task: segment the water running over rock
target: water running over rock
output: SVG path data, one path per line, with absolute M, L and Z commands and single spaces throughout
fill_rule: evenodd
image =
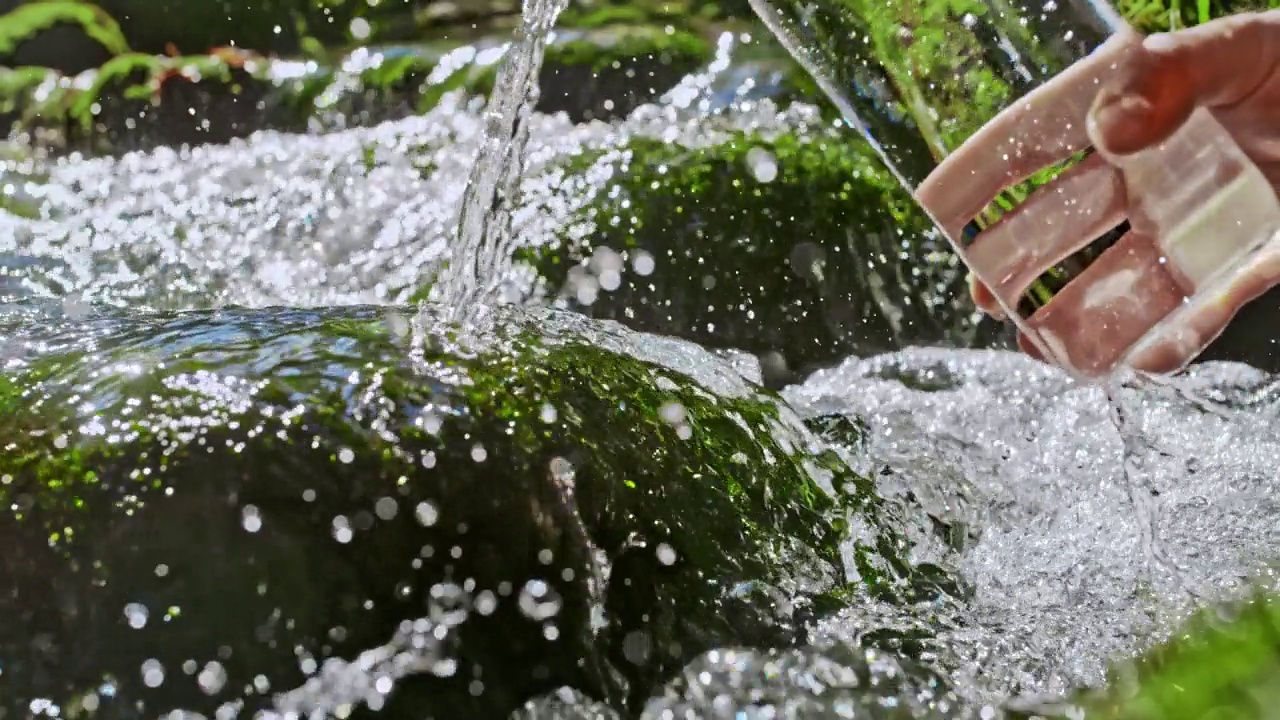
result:
M 125 717 L 124 699 L 225 717 L 321 710 L 352 717 L 468 710 L 476 717 L 773 717 L 789 712 L 862 717 L 999 717 L 1005 700 L 1102 682 L 1105 663 L 1162 638 L 1185 609 L 1237 594 L 1249 577 L 1268 585 L 1276 538 L 1276 394 L 1266 375 L 1237 365 L 1202 365 L 1185 383 L 1226 410 L 1212 415 L 1155 388 L 1121 393 L 1142 443 L 1127 479 L 1100 392 L 1011 353 L 919 349 L 847 362 L 786 389 L 782 401 L 753 383 L 773 371 L 762 341 L 762 362 L 555 311 L 509 308 L 494 314 L 497 342 L 478 355 L 454 353 L 447 319 L 428 309 L 417 364 L 407 358 L 414 312 L 402 307 L 442 266 L 485 129 L 478 101 L 453 91 L 424 117 L 307 137 L 269 132 L 233 144 L 87 160 L 6 157 L 0 239 L 3 433 L 0 457 L 6 555 L 1 696 L 16 715 Z M 954 292 L 963 277 L 944 257 L 921 264 L 928 242 L 910 217 L 881 209 L 881 177 L 817 108 L 760 101 L 730 61 L 738 33 L 722 41 L 714 67 L 622 121 L 581 124 L 530 112 L 525 176 L 512 222 L 519 257 L 506 282 L 545 302 L 594 310 L 620 288 L 637 295 L 607 310 L 625 324 L 678 315 L 722 348 L 744 347 L 777 327 L 881 323 L 880 310 L 834 311 L 784 283 L 751 289 L 763 267 L 718 273 L 707 245 L 725 243 L 825 290 L 833 283 L 881 298 L 906 327 L 952 317 L 959 340 L 969 316 Z M 895 229 L 870 239 L 833 231 L 813 214 L 862 229 L 855 207 Z M 697 306 L 738 307 L 739 332 Z M 805 186 L 834 157 L 848 178 Z M 868 351 L 860 339 L 823 348 L 827 357 Z M 1150 536 L 1133 510 L 1134 492 L 1147 493 Z M 558 260 L 573 269 L 550 282 L 534 273 Z M 737 276 L 741 295 L 714 295 Z

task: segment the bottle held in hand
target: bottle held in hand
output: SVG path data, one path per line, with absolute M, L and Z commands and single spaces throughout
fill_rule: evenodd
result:
M 1197 110 L 1181 128 L 1159 145 L 1129 156 L 1106 157 L 1094 152 L 1006 212 L 986 229 L 963 233 L 955 247 L 967 265 L 1019 329 L 1026 349 L 1082 377 L 1099 378 L 1126 366 L 1162 373 L 1180 370 L 1216 338 L 1245 299 L 1256 297 L 1270 286 L 1259 279 L 1276 275 L 1267 268 L 1280 262 L 1280 203 L 1270 182 L 1207 110 Z M 1068 92 L 1050 83 L 1043 87 L 1045 96 Z M 1079 123 L 1085 123 L 1083 103 L 1074 103 Z M 1094 74 L 1080 74 L 1093 87 L 1101 80 Z M 925 196 L 941 191 L 925 182 Z

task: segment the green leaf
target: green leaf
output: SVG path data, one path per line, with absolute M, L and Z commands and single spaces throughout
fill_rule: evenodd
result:
M 61 23 L 71 23 L 78 24 L 92 38 L 115 56 L 129 51 L 128 44 L 118 24 L 107 12 L 93 4 L 71 0 L 46 0 L 22 5 L 0 17 L 0 54 L 10 54 L 23 42 L 43 31 Z

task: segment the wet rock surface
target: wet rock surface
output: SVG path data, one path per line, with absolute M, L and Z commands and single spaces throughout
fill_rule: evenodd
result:
M 482 348 L 462 350 L 442 331 L 415 351 L 407 334 L 414 317 L 383 307 L 311 312 L 228 310 L 153 317 L 91 311 L 78 321 L 28 306 L 6 312 L 5 331 L 18 349 L 3 377 L 0 468 L 6 504 L 2 692 L 14 714 L 39 697 L 63 707 L 95 706 L 98 718 L 179 710 L 210 714 L 232 702 L 243 710 L 329 711 L 348 704 L 419 716 L 501 717 L 533 696 L 565 684 L 616 707 L 633 707 L 695 655 L 720 645 L 787 646 L 803 640 L 818 595 L 839 591 L 854 576 L 858 590 L 896 598 L 914 574 L 896 555 L 905 546 L 880 516 L 876 491 L 772 397 L 692 345 L 640 336 L 561 314 L 502 314 Z

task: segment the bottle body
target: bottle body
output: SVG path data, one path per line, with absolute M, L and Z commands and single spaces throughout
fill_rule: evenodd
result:
M 1038 334 L 1060 364 L 1089 376 L 1105 375 L 1124 365 L 1171 373 L 1187 364 L 1216 338 L 1239 307 L 1268 288 L 1279 240 L 1280 202 L 1269 180 L 1206 109 L 1200 109 L 1164 143 L 1116 162 L 1130 206 L 1131 230 L 1112 247 L 1107 249 L 1069 285 L 1070 289 L 1031 317 L 1024 332 Z
M 1098 91 L 1143 41 L 1108 4 L 1094 0 L 1049 0 L 1042 5 L 1016 6 L 1004 0 L 965 0 L 936 8 L 927 4 L 881 0 L 750 0 L 759 15 L 818 82 L 851 124 L 865 135 L 930 216 L 1005 317 L 1018 327 L 1024 347 L 1082 377 L 1100 377 L 1127 366 L 1162 372 L 1180 369 L 1213 340 L 1243 303 L 1271 287 L 1267 277 L 1277 252 L 1273 235 L 1280 227 L 1280 207 L 1271 185 L 1210 113 L 1201 110 L 1162 145 L 1124 158 L 1105 158 L 1090 147 L 1085 118 Z

